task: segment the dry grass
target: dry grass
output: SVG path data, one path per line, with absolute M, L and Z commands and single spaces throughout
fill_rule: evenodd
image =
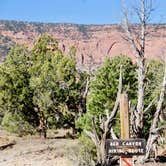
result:
M 66 134 L 72 132 L 69 130 L 59 130 L 55 132 L 49 132 L 50 138 L 45 140 L 41 139 L 37 136 L 28 136 L 20 138 L 12 135 L 9 136 L 8 134 L 0 132 L 0 145 L 4 144 L 10 140 L 14 140 L 17 142 L 16 143 L 13 147 L 9 147 L 5 149 L 0 151 L 1 155 L 0 156 L 0 166 L 78 166 L 79 161 L 79 151 L 77 154 L 78 147 L 80 146 L 78 142 L 79 141 L 75 139 L 63 138 Z M 165 163 L 146 163 L 145 166 L 165 166 Z M 140 165 L 135 165 L 138 166 Z
M 9 147 L 3 150 L 1 150 L 0 161 L 0 165 L 3 166 L 25 166 L 23 165 L 30 166 L 74 166 L 72 165 L 70 160 L 66 157 L 66 153 L 67 149 L 74 148 L 72 147 L 77 146 L 78 142 L 77 140 L 58 138 L 60 139 L 54 139 L 53 137 L 49 137 L 52 139 L 41 139 L 37 136 L 28 136 L 26 137 L 21 137 L 23 138 L 15 137 L 14 137 L 17 143 L 13 147 Z M 8 136 L 3 136 L 3 140 L 1 134 L 0 139 L 0 143 L 3 144 L 7 143 L 9 140 Z M 55 134 L 55 136 L 64 137 L 64 133 L 65 134 L 70 131 L 59 131 L 60 133 Z

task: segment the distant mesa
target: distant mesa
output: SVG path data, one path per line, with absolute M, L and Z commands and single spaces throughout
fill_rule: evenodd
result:
M 124 33 L 120 25 L 85 25 L 58 23 L 59 24 L 47 23 L 34 23 L 28 22 L 8 21 L 0 21 L 0 61 L 3 62 L 10 48 L 16 44 L 24 44 L 30 48 L 31 48 L 34 42 L 41 34 L 46 33 L 50 34 L 54 37 L 58 39 L 60 47 L 61 47 L 64 53 L 67 53 L 70 46 L 74 45 L 77 49 L 77 59 L 78 65 L 92 65 L 96 66 L 100 65 L 105 57 L 110 57 L 122 54 L 130 56 L 132 58 L 134 58 L 132 51 L 130 47 L 127 42 L 123 39 Z M 146 43 L 146 57 L 151 59 L 158 58 L 162 55 L 164 49 L 166 44 L 166 24 L 162 24 L 160 25 L 148 25 L 148 30 L 149 34 L 148 39 Z M 137 28 L 138 25 L 133 25 Z

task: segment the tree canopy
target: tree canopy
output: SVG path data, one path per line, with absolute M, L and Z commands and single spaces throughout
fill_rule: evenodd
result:
M 120 70 L 120 66 L 122 66 L 123 70 L 123 91 L 125 91 L 129 94 L 129 98 L 132 100 L 136 94 L 136 88 L 137 82 L 135 68 L 136 70 L 136 67 L 131 60 L 131 59 L 126 56 L 118 56 L 111 59 L 106 59 L 102 66 L 101 66 L 99 70 L 96 71 L 94 78 L 92 78 L 90 85 L 90 91 L 87 100 L 87 112 L 84 116 L 80 118 L 80 122 L 79 120 L 77 125 L 83 129 L 90 129 L 91 131 L 91 120 L 92 116 L 99 120 L 101 117 L 106 115 L 105 112 L 107 110 L 112 111 L 116 97 L 118 89 L 118 83 Z M 135 102 L 134 99 L 133 102 Z

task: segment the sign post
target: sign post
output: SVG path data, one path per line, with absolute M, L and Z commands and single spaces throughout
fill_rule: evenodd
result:
M 106 144 L 107 146 L 107 154 L 113 156 L 113 155 L 122 156 L 127 156 L 140 155 L 144 155 L 145 153 L 145 140 L 143 139 L 120 139 L 110 140 L 108 139 Z
M 130 139 L 130 131 L 129 116 L 128 99 L 127 94 L 121 94 L 120 99 L 120 113 L 121 131 L 121 139 L 115 139 L 113 140 L 107 139 L 106 146 L 107 156 L 121 156 L 120 159 L 120 166 L 134 166 L 134 161 L 132 156 L 137 155 L 144 155 L 145 153 L 145 139 L 135 138 L 137 139 Z
M 130 137 L 130 132 L 129 117 L 128 99 L 128 98 L 127 94 L 123 93 L 125 94 L 121 94 L 120 99 L 120 114 L 121 130 L 121 139 L 129 139 Z M 128 156 L 122 155 L 120 158 L 120 166 L 133 166 L 134 164 L 134 162 L 132 156 Z
M 130 133 L 129 118 L 129 112 L 128 103 L 128 99 L 127 94 L 121 94 L 120 99 L 120 115 L 121 131 L 121 139 L 129 139 L 130 137 Z

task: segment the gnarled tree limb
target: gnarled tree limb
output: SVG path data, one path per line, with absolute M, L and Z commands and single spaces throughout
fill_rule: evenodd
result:
M 157 140 L 157 139 L 159 136 L 159 131 L 164 128 L 165 128 L 165 125 L 160 127 L 158 127 L 159 119 L 160 114 L 162 110 L 162 105 L 164 101 L 164 97 L 166 89 L 166 61 L 165 64 L 165 69 L 163 79 L 162 86 L 160 94 L 159 100 L 157 104 L 156 112 L 155 112 L 154 116 L 150 129 L 150 131 L 147 143 L 146 150 L 146 154 L 143 159 L 143 162 L 147 160 L 150 154 L 151 148 L 152 150 L 153 145 Z
M 102 165 L 106 164 L 106 141 L 108 133 L 110 133 L 112 136 L 114 140 L 116 137 L 115 133 L 113 131 L 112 127 L 112 123 L 115 118 L 116 114 L 118 110 L 119 105 L 119 101 L 120 95 L 122 91 L 122 65 L 120 68 L 119 82 L 117 95 L 113 110 L 112 111 L 110 115 L 107 109 L 106 110 L 106 119 L 101 120 L 101 116 L 100 119 L 100 123 L 101 121 L 100 128 L 102 129 L 102 133 L 99 134 L 101 134 L 100 137 L 98 132 L 97 134 L 95 118 L 93 116 L 92 119 L 92 132 L 88 131 L 85 130 L 85 134 L 86 133 L 88 137 L 90 137 L 92 141 L 93 141 L 95 145 L 97 150 L 97 154 L 98 162 L 102 164 Z

